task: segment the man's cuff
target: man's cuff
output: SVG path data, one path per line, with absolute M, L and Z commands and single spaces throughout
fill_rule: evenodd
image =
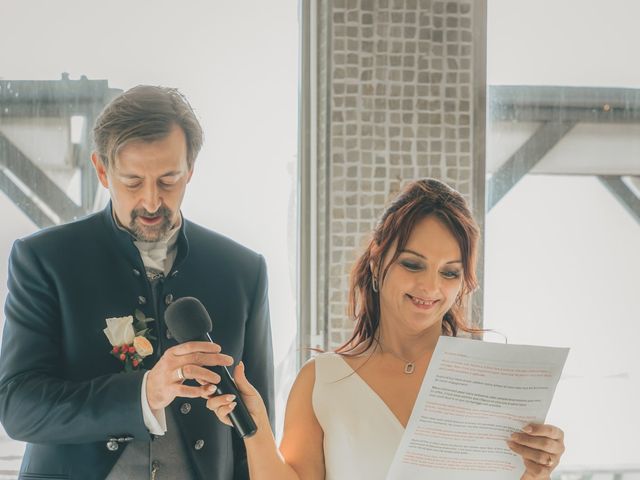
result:
M 167 430 L 165 413 L 164 409 L 156 410 L 152 410 L 147 400 L 146 389 L 147 377 L 149 373 L 148 371 L 144 374 L 141 390 L 141 400 L 143 415 L 143 420 L 145 425 L 151 434 L 156 435 L 164 435 Z

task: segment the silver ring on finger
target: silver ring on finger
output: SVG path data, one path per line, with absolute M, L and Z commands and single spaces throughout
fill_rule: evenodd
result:
M 179 367 L 176 371 L 179 381 L 181 382 L 185 381 L 186 378 L 183 371 L 182 367 Z

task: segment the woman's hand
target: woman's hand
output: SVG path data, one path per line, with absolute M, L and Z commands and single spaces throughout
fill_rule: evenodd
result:
M 510 449 L 522 456 L 526 469 L 520 480 L 548 480 L 552 471 L 559 463 L 561 455 L 565 452 L 564 439 L 564 432 L 560 429 L 552 425 L 532 424 L 523 427 L 522 432 L 517 432 L 512 435 L 507 443 Z
M 262 427 L 270 430 L 269 421 L 265 405 L 258 391 L 250 384 L 245 375 L 244 365 L 241 361 L 236 367 L 234 371 L 234 379 L 239 392 L 249 412 L 258 426 L 258 428 Z M 233 426 L 229 418 L 229 414 L 235 408 L 237 403 L 234 395 L 228 394 L 223 394 L 210 397 L 207 402 L 206 406 L 215 413 L 219 420 L 227 425 Z

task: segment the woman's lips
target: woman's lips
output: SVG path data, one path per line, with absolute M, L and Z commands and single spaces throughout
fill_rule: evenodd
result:
M 406 293 L 407 296 L 415 306 L 421 309 L 427 310 L 433 307 L 440 300 L 431 300 L 425 299 L 407 294 Z

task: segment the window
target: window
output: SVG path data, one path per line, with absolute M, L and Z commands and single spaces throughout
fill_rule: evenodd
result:
M 637 276 L 640 265 L 640 110 L 639 70 L 633 60 L 640 36 L 631 19 L 640 14 L 640 6 L 630 2 L 567 1 L 563 2 L 488 0 L 488 77 L 487 194 L 484 326 L 504 332 L 510 343 L 547 344 L 572 348 L 547 420 L 565 429 L 567 449 L 556 478 L 592 478 L 589 474 L 620 475 L 614 478 L 640 478 L 640 466 L 636 439 L 640 418 L 635 400 L 640 395 L 640 371 L 638 352 L 640 305 Z
M 271 313 L 276 366 L 278 424 L 282 422 L 284 403 L 296 371 L 295 266 L 296 249 L 298 44 L 297 1 L 267 2 L 252 0 L 237 2 L 190 2 L 178 5 L 173 2 L 130 2 L 122 0 L 98 4 L 73 0 L 65 3 L 30 0 L 11 0 L 3 5 L 5 25 L 0 32 L 0 42 L 7 47 L 2 51 L 2 95 L 23 90 L 25 81 L 47 82 L 62 91 L 77 90 L 83 84 L 121 90 L 143 83 L 178 87 L 191 102 L 205 129 L 205 142 L 182 208 L 187 218 L 229 236 L 264 255 L 269 268 Z M 43 115 L 17 117 L 7 105 L 0 105 L 0 137 L 24 154 L 27 184 L 0 158 L 0 209 L 4 220 L 0 235 L 0 301 L 5 301 L 7 258 L 13 241 L 38 229 L 33 219 L 44 214 L 43 222 L 55 223 L 57 217 L 81 206 L 101 208 L 106 200 L 104 192 L 91 200 L 84 198 L 82 166 L 89 163 L 85 132 L 90 119 L 74 113 L 71 117 L 55 118 L 44 114 L 44 102 L 33 109 Z M 24 446 L 8 440 L 0 431 L 0 475 L 15 476 Z M 33 164 L 46 172 L 40 184 L 33 176 Z M 52 199 L 66 198 L 64 205 L 44 201 L 39 195 Z M 92 98 L 99 107 L 101 98 Z

